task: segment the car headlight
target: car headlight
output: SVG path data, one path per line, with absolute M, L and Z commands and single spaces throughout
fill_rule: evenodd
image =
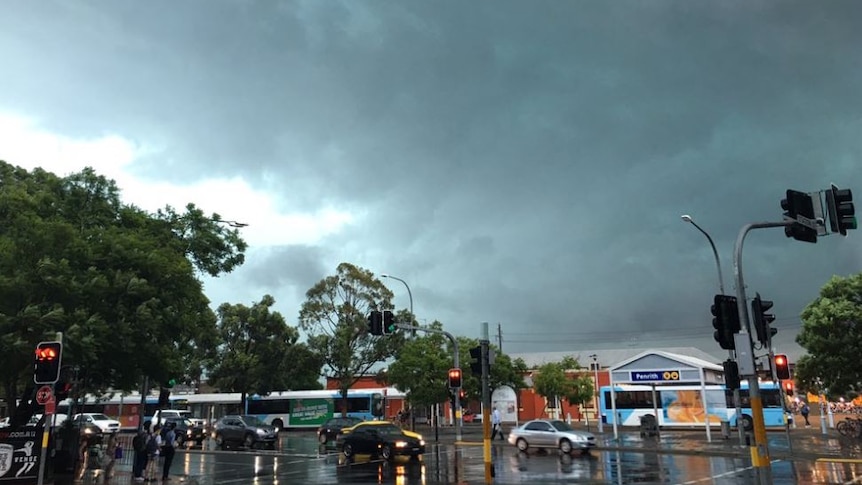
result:
M 408 443 L 405 441 L 396 441 L 395 443 L 395 447 L 398 448 L 404 448 L 408 446 Z
M 265 435 L 266 433 L 266 431 L 264 429 L 258 428 L 255 430 L 258 435 Z
M 571 437 L 573 441 L 585 441 L 588 439 L 584 436 L 578 435 L 572 435 Z
M 424 439 L 421 439 L 419 442 L 420 446 L 425 446 L 425 442 Z
M 190 437 L 193 435 L 193 431 L 192 429 L 188 429 L 186 433 L 187 436 Z

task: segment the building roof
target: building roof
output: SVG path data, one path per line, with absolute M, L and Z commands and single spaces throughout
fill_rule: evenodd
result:
M 612 371 L 622 368 L 647 356 L 656 355 L 696 368 L 708 369 L 718 371 L 723 371 L 723 367 L 714 363 L 695 357 L 675 353 L 662 350 L 646 350 L 630 358 L 624 360 L 615 364 L 611 368 Z
M 526 363 L 528 368 L 535 369 L 546 363 L 560 361 L 566 357 L 576 358 L 583 368 L 589 368 L 594 359 L 590 356 L 595 355 L 600 368 L 608 368 L 613 367 L 620 363 L 648 352 L 659 352 L 674 354 L 674 358 L 681 359 L 688 359 L 691 364 L 698 367 L 710 367 L 718 365 L 720 361 L 710 354 L 695 347 L 671 347 L 667 348 L 645 349 L 628 348 L 624 349 L 607 349 L 520 353 L 508 354 L 513 359 L 520 358 Z

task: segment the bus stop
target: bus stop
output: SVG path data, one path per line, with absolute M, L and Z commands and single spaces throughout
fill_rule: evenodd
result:
M 611 404 L 612 415 L 617 416 L 615 385 L 627 384 L 648 385 L 652 390 L 653 416 L 655 420 L 655 431 L 657 435 L 660 422 L 656 388 L 684 384 L 700 386 L 700 400 L 704 417 L 703 421 L 708 441 L 712 441 L 707 406 L 706 384 L 723 384 L 724 379 L 722 366 L 694 357 L 654 350 L 648 350 L 616 364 L 609 369 Z M 614 438 L 619 439 L 619 420 L 615 418 L 613 422 Z

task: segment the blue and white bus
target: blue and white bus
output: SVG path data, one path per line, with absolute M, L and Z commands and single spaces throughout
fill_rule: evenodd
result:
M 740 391 L 741 416 L 737 416 L 732 391 L 726 389 L 724 385 L 704 385 L 706 400 L 706 414 L 703 405 L 701 385 L 677 385 L 655 386 L 656 402 L 653 402 L 653 386 L 621 384 L 614 386 L 616 417 L 612 410 L 610 386 L 601 386 L 600 401 L 601 412 L 609 425 L 616 421 L 623 426 L 638 426 L 642 416 L 653 415 L 658 411 L 658 422 L 659 426 L 680 427 L 703 425 L 708 414 L 710 426 L 719 426 L 722 421 L 727 421 L 734 427 L 739 420 L 745 429 L 752 429 L 753 423 L 748 383 L 743 380 Z M 779 387 L 773 382 L 760 382 L 760 393 L 763 406 L 764 423 L 766 427 L 785 426 L 785 419 L 790 418 L 783 404 Z
M 273 392 L 265 396 L 247 395 L 245 409 L 241 407 L 241 393 L 233 393 L 191 394 L 182 396 L 172 396 L 177 407 L 183 407 L 191 411 L 193 415 L 206 418 L 210 423 L 227 414 L 244 414 L 253 415 L 279 429 L 316 428 L 330 418 L 345 415 L 365 420 L 385 419 L 387 399 L 404 399 L 404 394 L 394 388 L 348 390 L 346 412 L 342 412 L 343 402 L 340 392 L 336 390 L 318 390 Z

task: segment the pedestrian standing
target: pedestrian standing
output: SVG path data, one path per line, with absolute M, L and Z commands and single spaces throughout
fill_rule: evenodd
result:
M 170 480 L 169 471 L 174 457 L 176 444 L 176 435 L 175 431 L 176 425 L 174 421 L 165 426 L 166 430 L 164 434 L 164 438 L 162 448 L 162 452 L 164 459 L 162 479 L 164 481 Z
M 810 427 L 809 417 L 810 411 L 810 409 L 807 403 L 803 403 L 803 405 L 800 412 L 804 419 L 806 427 Z
M 144 478 L 143 474 L 148 464 L 148 453 L 146 449 L 147 442 L 150 434 L 147 430 L 141 429 L 133 439 L 134 460 L 133 467 L 133 480 L 136 482 L 144 482 Z
M 148 456 L 148 465 L 146 469 L 146 481 L 156 481 L 159 473 L 158 466 L 159 464 L 160 450 L 162 442 L 161 433 L 161 425 L 157 424 L 153 427 L 153 430 L 148 439 L 146 449 Z
M 491 418 L 492 427 L 492 431 L 491 440 L 493 440 L 499 432 L 501 441 L 505 439 L 503 435 L 501 414 L 499 410 L 495 407 L 493 410 Z

